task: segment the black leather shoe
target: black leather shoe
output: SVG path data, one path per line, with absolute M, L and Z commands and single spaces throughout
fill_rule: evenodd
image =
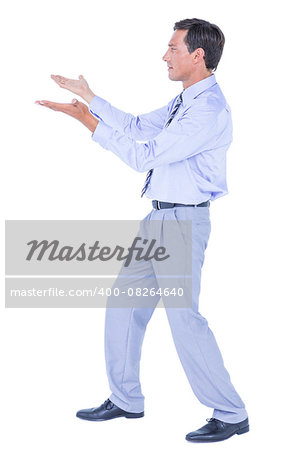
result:
M 101 406 L 93 408 L 80 410 L 76 414 L 77 417 L 81 419 L 93 421 L 101 421 L 113 419 L 118 417 L 135 418 L 139 418 L 144 416 L 144 412 L 136 413 L 128 412 L 117 407 L 114 403 L 107 399 Z
M 215 442 L 224 440 L 236 434 L 241 434 L 245 433 L 249 431 L 249 425 L 248 418 L 238 423 L 227 423 L 214 418 L 209 418 L 211 419 L 206 419 L 208 423 L 201 428 L 195 431 L 191 432 L 186 435 L 186 440 L 194 442 Z

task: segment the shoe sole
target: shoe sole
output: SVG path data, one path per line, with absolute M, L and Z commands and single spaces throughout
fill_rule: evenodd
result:
M 131 419 L 144 417 L 144 412 L 140 413 L 127 413 L 126 415 L 122 415 L 109 418 L 99 418 L 101 419 L 93 418 L 83 417 L 76 415 L 76 417 L 82 419 L 82 420 L 95 421 L 105 421 L 124 417 L 128 419 Z
M 144 417 L 144 412 L 140 413 L 127 413 L 125 416 L 125 418 L 139 418 Z
M 248 432 L 249 432 L 249 425 L 236 431 L 230 435 L 222 439 L 209 439 L 205 440 L 199 439 L 190 439 L 186 438 L 187 441 L 190 442 L 201 442 L 205 443 L 212 442 L 217 442 L 222 441 L 228 439 L 236 434 L 240 435 L 245 433 Z

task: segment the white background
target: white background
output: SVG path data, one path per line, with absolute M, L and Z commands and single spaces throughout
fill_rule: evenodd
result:
M 136 173 L 115 156 L 92 141 L 90 132 L 73 119 L 34 104 L 37 99 L 68 102 L 75 96 L 58 88 L 50 78 L 51 72 L 74 78 L 83 73 L 94 92 L 125 111 L 140 115 L 164 105 L 182 90 L 182 82 L 171 82 L 162 58 L 173 32 L 174 22 L 186 18 L 198 17 L 218 24 L 226 36 L 226 44 L 216 77 L 232 109 L 234 124 L 234 141 L 228 153 L 228 194 L 210 205 L 212 228 L 203 271 L 199 310 L 207 319 L 215 335 L 233 383 L 246 404 L 252 432 L 213 445 L 225 448 L 249 448 L 280 445 L 293 449 L 299 415 L 299 373 L 297 366 L 299 335 L 299 238 L 299 39 L 295 1 L 151 1 L 20 1 L 5 4 L 1 14 L 1 153 L 6 163 L 1 165 L 2 233 L 4 245 L 4 219 L 142 219 L 151 209 L 150 201 L 139 196 L 146 174 Z M 137 420 L 118 419 L 100 423 L 81 421 L 74 416 L 78 409 L 100 405 L 110 394 L 104 364 L 104 309 L 4 309 L 4 286 L 1 307 L 1 442 L 5 450 L 28 449 L 50 449 L 119 448 L 132 449 L 160 447 L 186 448 L 185 434 L 202 426 L 213 411 L 199 403 L 191 390 L 176 353 L 164 309 L 157 309 L 147 329 L 142 353 L 141 372 L 142 389 L 145 396 L 145 418 Z

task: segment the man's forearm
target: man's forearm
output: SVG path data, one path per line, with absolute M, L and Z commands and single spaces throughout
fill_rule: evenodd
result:
M 84 100 L 89 104 L 92 100 L 95 95 L 89 88 L 83 92 L 81 96 L 83 99 Z
M 88 112 L 88 113 L 84 115 L 82 119 L 81 118 L 77 119 L 80 120 L 93 134 L 99 122 L 91 113 Z

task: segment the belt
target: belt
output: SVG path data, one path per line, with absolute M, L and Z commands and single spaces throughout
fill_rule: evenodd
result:
M 160 210 L 161 209 L 177 207 L 209 207 L 210 203 L 210 201 L 209 200 L 196 205 L 194 204 L 186 204 L 176 203 L 162 202 L 157 200 L 153 200 L 152 203 L 153 208 L 156 209 Z

